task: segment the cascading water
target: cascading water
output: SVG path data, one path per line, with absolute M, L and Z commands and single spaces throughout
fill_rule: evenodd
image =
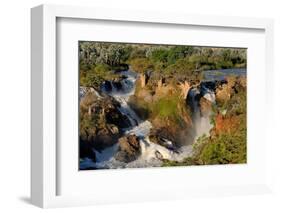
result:
M 94 162 L 89 159 L 85 159 L 80 164 L 80 168 L 114 168 L 112 169 L 121 168 L 139 168 L 157 166 L 162 166 L 162 159 L 181 161 L 181 160 L 192 155 L 192 145 L 184 146 L 174 152 L 174 147 L 172 142 L 162 137 L 162 139 L 166 146 L 161 146 L 150 141 L 148 136 L 149 136 L 151 128 L 153 128 L 152 124 L 147 120 L 143 121 L 137 115 L 130 107 L 128 103 L 130 96 L 134 94 L 135 90 L 135 83 L 138 76 L 135 72 L 128 70 L 119 73 L 124 78 L 118 82 L 110 81 L 104 83 L 101 88 L 102 92 L 112 97 L 120 103 L 119 111 L 129 119 L 131 126 L 123 131 L 125 135 L 136 135 L 140 141 L 141 155 L 135 160 L 127 163 L 116 160 L 114 156 L 115 156 L 119 149 L 119 145 L 118 143 L 99 152 L 94 150 L 96 157 L 96 162 Z M 214 91 L 216 87 L 215 83 L 218 81 L 211 78 L 209 80 L 201 82 L 199 86 L 191 88 L 188 94 L 187 101 L 191 108 L 195 134 L 194 141 L 199 137 L 205 134 L 207 137 L 212 127 L 210 120 L 211 110 L 203 115 L 201 114 L 200 103 L 200 99 L 203 98 L 215 105 L 216 100 Z M 84 87 L 80 92 L 80 97 L 84 96 L 86 92 Z M 98 94 L 95 94 L 100 98 L 102 97 Z
M 137 74 L 131 71 L 124 71 L 120 73 L 120 74 L 125 77 L 125 78 L 120 81 L 121 86 L 117 88 L 113 82 L 110 82 L 111 86 L 111 90 L 109 91 L 106 90 L 105 87 L 102 87 L 102 91 L 107 94 L 111 96 L 120 103 L 119 111 L 129 119 L 131 126 L 132 127 L 138 125 L 140 122 L 140 120 L 136 114 L 129 106 L 127 102 L 128 102 L 130 96 L 134 94 L 135 86 L 135 82 L 137 78 Z
M 203 94 L 203 97 L 209 101 L 214 104 L 216 101 L 216 99 L 214 91 L 208 88 L 203 84 L 205 83 L 201 83 L 201 90 Z
M 201 115 L 200 108 L 200 98 L 204 98 L 213 104 L 215 104 L 216 100 L 214 91 L 210 89 L 206 86 L 204 82 L 202 82 L 199 87 L 193 88 L 189 91 L 188 98 L 189 96 L 188 100 L 192 110 L 193 123 L 195 128 L 195 140 L 199 137 L 205 134 L 207 137 L 209 134 L 209 132 L 212 128 L 213 127 L 210 121 L 211 111 L 208 112 L 207 115 L 203 116 Z
M 103 150 L 99 152 L 95 150 L 94 151 L 96 155 L 96 163 L 85 161 L 85 167 L 106 168 L 132 168 L 152 166 L 161 166 L 162 162 L 161 159 L 177 160 L 179 161 L 188 156 L 192 155 L 192 146 L 182 147 L 176 152 L 158 144 L 152 143 L 148 138 L 152 125 L 148 120 L 142 121 L 137 115 L 130 107 L 128 104 L 129 97 L 134 94 L 135 90 L 135 84 L 137 77 L 136 73 L 129 70 L 119 73 L 124 77 L 119 83 L 117 87 L 114 82 L 110 82 L 110 87 L 102 86 L 102 92 L 108 94 L 120 103 L 119 111 L 129 119 L 131 124 L 131 127 L 125 130 L 125 135 L 136 135 L 139 139 L 141 149 L 141 153 L 140 157 L 136 160 L 128 163 L 118 161 L 114 157 L 118 150 L 118 144 L 116 144 Z M 167 139 L 163 139 L 166 144 L 167 142 L 167 147 L 173 147 L 173 143 Z

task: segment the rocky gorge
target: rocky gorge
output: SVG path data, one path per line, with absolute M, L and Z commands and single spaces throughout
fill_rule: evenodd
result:
M 240 74 L 240 69 L 238 76 L 227 75 L 227 71 L 222 71 L 226 74 L 217 78 L 190 81 L 185 79 L 178 79 L 166 77 L 160 77 L 152 72 L 141 74 L 129 69 L 125 71 L 117 71 L 113 79 L 103 81 L 99 88 L 87 87 L 80 87 L 80 140 L 79 144 L 80 156 L 80 169 L 136 168 L 143 167 L 174 165 L 205 164 L 199 157 L 209 145 L 211 140 L 226 133 L 233 133 L 233 129 L 237 128 L 244 117 L 244 112 L 239 112 L 244 106 L 238 106 L 241 96 L 246 90 L 246 77 Z

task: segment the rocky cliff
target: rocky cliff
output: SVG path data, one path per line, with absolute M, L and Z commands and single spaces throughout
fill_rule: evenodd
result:
M 84 94 L 81 90 L 80 103 L 80 157 L 87 157 L 95 160 L 94 152 L 88 151 L 94 148 L 96 150 L 101 150 L 114 144 L 117 143 L 119 138 L 122 134 L 122 129 L 129 127 L 130 123 L 127 117 L 122 114 L 118 109 L 121 105 L 111 97 L 106 95 L 101 96 L 92 88 L 83 88 Z
M 153 138 L 153 142 L 157 143 L 161 143 L 161 138 L 165 138 L 169 140 L 174 142 L 176 145 L 180 146 L 184 144 L 188 144 L 192 142 L 193 138 L 192 128 L 193 128 L 190 109 L 183 97 L 183 84 L 178 84 L 167 79 L 158 78 L 150 78 L 144 87 L 142 84 L 142 80 L 140 77 L 136 83 L 136 88 L 135 93 L 130 99 L 129 105 L 135 110 L 142 119 L 147 119 L 153 124 L 153 128 L 150 134 L 150 138 Z

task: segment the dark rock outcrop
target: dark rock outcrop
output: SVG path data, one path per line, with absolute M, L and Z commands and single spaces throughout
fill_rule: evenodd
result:
M 89 91 L 80 99 L 80 141 L 87 144 L 83 150 L 95 148 L 97 150 L 101 150 L 114 144 L 118 142 L 118 139 L 122 133 L 123 129 L 129 127 L 130 123 L 127 117 L 122 114 L 119 110 L 120 104 L 112 98 L 108 96 L 97 96 L 98 94 L 94 92 Z M 85 153 L 90 151 L 84 151 Z
M 86 141 L 80 140 L 79 147 L 79 156 L 80 160 L 82 158 L 87 158 L 91 159 L 94 163 L 96 160 L 95 152 L 94 152 L 90 143 Z
M 170 150 L 175 151 L 177 150 L 177 148 L 173 143 L 173 142 L 163 137 L 165 135 L 167 138 L 167 134 L 165 134 L 165 132 L 160 133 L 162 132 L 158 130 L 154 130 L 150 133 L 149 138 L 150 142 L 152 142 L 156 144 L 158 144 Z

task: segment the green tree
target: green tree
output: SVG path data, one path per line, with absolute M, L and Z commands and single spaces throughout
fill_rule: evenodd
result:
M 138 58 L 131 60 L 130 63 L 133 70 L 140 73 L 144 73 L 148 71 L 149 69 L 153 69 L 153 66 L 149 59 L 145 58 Z
M 106 80 L 111 79 L 114 75 L 111 71 L 109 65 L 99 64 L 87 72 L 86 72 L 85 76 L 81 77 L 80 81 L 80 85 L 82 86 L 93 87 L 98 90 L 102 82 Z

